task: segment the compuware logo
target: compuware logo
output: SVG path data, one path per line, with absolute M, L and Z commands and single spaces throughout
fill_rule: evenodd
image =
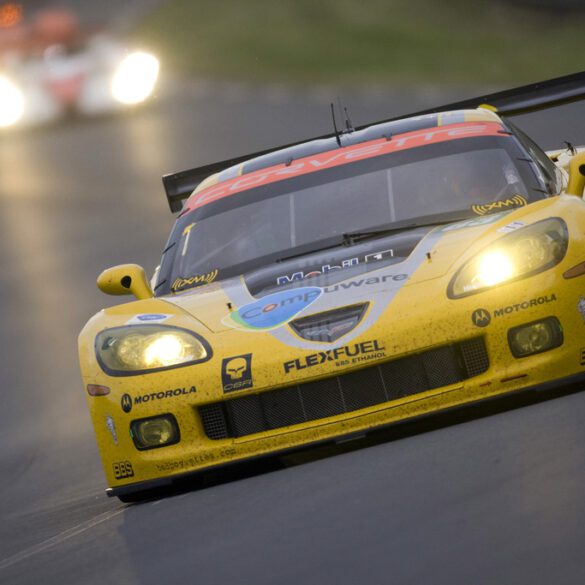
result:
M 301 287 L 277 292 L 245 305 L 225 316 L 222 322 L 226 325 L 238 329 L 249 331 L 265 331 L 277 328 L 287 323 L 318 299 L 324 291 L 318 287 Z

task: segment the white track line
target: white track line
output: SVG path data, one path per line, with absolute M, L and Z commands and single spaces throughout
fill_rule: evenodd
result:
M 123 512 L 124 508 L 103 513 L 83 523 L 66 530 L 38 544 L 13 555 L 1 561 L 0 562 L 0 570 L 5 569 L 15 564 L 44 551 L 50 548 L 74 537 L 98 525 L 109 520 Z

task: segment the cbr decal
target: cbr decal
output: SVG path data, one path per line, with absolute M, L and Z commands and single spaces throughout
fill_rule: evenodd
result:
M 217 278 L 219 271 L 216 269 L 205 274 L 201 274 L 197 275 L 187 278 L 177 278 L 173 283 L 171 288 L 173 292 L 177 292 L 181 289 L 186 287 L 190 287 L 194 285 L 210 284 L 212 282 Z
M 246 354 L 222 359 L 222 383 L 224 392 L 226 393 L 238 390 L 247 389 L 253 387 L 252 369 L 251 365 L 252 359 L 252 354 Z
M 514 208 L 526 206 L 528 203 L 526 199 L 518 194 L 508 199 L 496 201 L 481 205 L 472 205 L 471 210 L 478 215 L 483 216 L 491 213 L 494 211 L 500 211 L 505 208 L 513 207 Z
M 226 325 L 238 329 L 249 331 L 265 331 L 279 327 L 293 319 L 298 314 L 317 300 L 322 295 L 323 291 L 320 287 L 301 287 L 273 293 L 251 303 L 245 305 L 225 316 L 222 322 Z

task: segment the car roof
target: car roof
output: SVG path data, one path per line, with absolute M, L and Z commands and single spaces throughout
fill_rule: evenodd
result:
M 351 146 L 382 138 L 389 139 L 394 136 L 418 130 L 468 122 L 501 122 L 501 118 L 492 110 L 484 108 L 469 110 L 458 110 L 429 114 L 373 125 L 357 131 L 345 131 L 340 134 L 340 144 L 335 136 L 306 142 L 250 159 L 242 163 L 231 166 L 209 177 L 199 184 L 193 193 L 194 195 L 214 185 L 266 168 L 282 164 L 289 164 L 294 160 L 317 154 L 335 150 L 341 147 Z

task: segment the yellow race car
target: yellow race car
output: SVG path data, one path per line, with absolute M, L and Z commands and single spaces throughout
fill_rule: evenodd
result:
M 123 264 L 101 273 L 97 285 L 107 294 L 133 294 L 137 300 L 103 310 L 89 320 L 79 337 L 80 368 L 110 494 L 129 502 L 186 474 L 244 460 L 361 435 L 389 424 L 487 398 L 585 378 L 585 202 L 585 152 L 570 148 L 546 154 L 508 120 L 508 116 L 579 99 L 585 94 L 585 72 L 355 129 L 347 119 L 343 130 L 326 137 L 163 177 L 170 207 L 179 213 L 156 273 L 149 282 L 140 266 Z

